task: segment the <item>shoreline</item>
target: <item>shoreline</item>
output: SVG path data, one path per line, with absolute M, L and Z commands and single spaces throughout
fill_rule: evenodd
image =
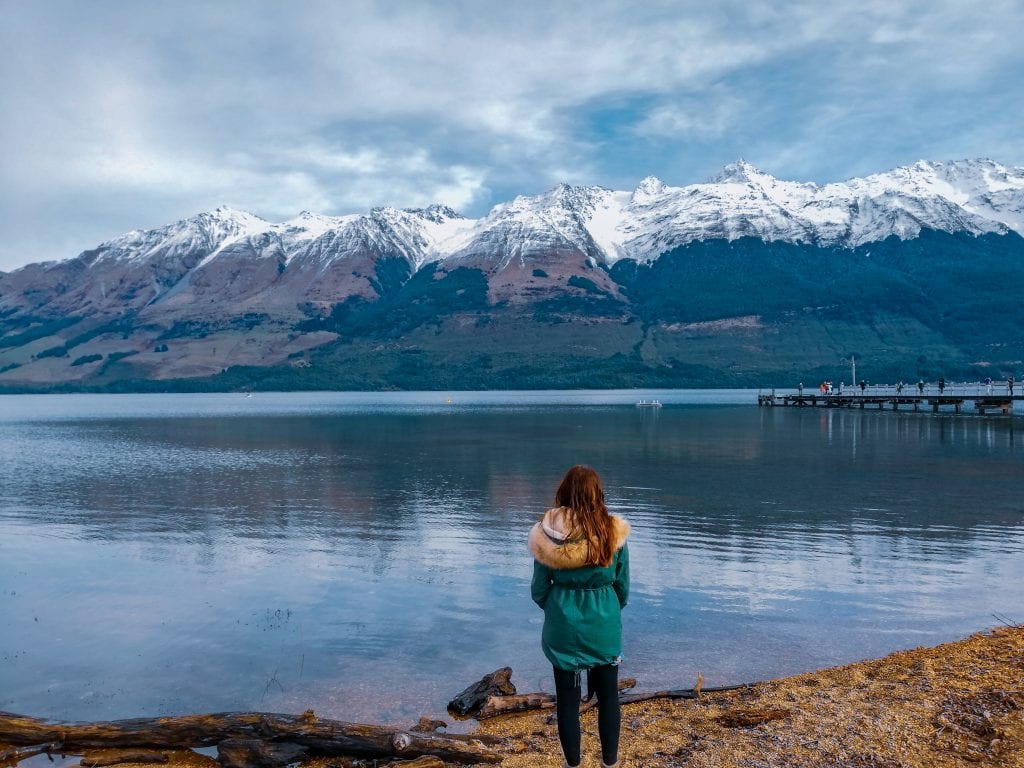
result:
M 899 768 L 961 768 L 968 766 L 1024 768 L 1024 625 L 998 627 L 941 645 L 894 652 L 883 657 L 766 681 L 736 690 L 704 693 L 697 699 L 653 700 L 623 705 L 620 759 L 624 768 Z M 467 738 L 481 737 L 500 758 L 502 768 L 561 768 L 562 762 L 555 725 L 547 722 L 552 709 L 499 716 L 479 723 Z M 222 768 L 213 757 L 182 747 L 160 749 L 169 768 Z M 584 767 L 595 768 L 600 764 L 595 709 L 582 715 Z M 407 765 L 411 762 L 320 757 L 303 760 L 301 768 Z M 88 750 L 123 768 L 152 768 L 152 761 L 134 763 L 123 750 Z M 452 765 L 431 757 L 410 763 L 428 768 Z M 22 761 L 24 766 L 43 766 L 45 755 Z M 72 766 L 74 752 L 57 764 Z
M 698 700 L 658 700 L 623 706 L 620 761 L 630 768 L 949 768 L 965 766 L 1024 766 L 1024 626 L 996 628 L 948 643 L 892 653 L 884 657 L 767 681 L 744 690 L 705 694 Z M 475 732 L 503 738 L 504 768 L 560 768 L 562 762 L 555 725 L 546 722 L 551 710 L 500 717 L 483 722 Z M 600 765 L 595 710 L 582 715 L 584 767 Z

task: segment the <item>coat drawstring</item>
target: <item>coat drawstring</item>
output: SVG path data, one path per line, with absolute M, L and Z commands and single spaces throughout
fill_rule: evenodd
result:
M 595 691 L 592 676 L 592 669 L 575 670 L 574 685 L 577 691 L 580 691 L 581 699 L 584 702 L 589 701 L 595 696 Z M 585 698 L 582 695 L 583 691 L 582 684 L 582 675 L 585 670 L 587 675 L 586 692 Z

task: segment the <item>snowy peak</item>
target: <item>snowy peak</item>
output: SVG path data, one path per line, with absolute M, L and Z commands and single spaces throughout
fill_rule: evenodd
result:
M 182 229 L 198 231 L 214 239 L 221 237 L 243 236 L 260 232 L 271 226 L 269 222 L 248 212 L 221 205 L 213 211 L 199 214 L 179 222 L 174 226 Z
M 987 159 L 944 162 L 919 161 L 911 165 L 849 181 L 844 184 L 826 185 L 821 191 L 837 195 L 852 195 L 897 209 L 916 219 L 920 226 L 909 231 L 911 238 L 923 227 L 952 232 L 965 231 L 975 234 L 1013 230 L 1024 235 L 1024 168 L 1010 168 Z M 867 237 L 861 241 L 869 241 L 875 238 Z
M 154 230 L 134 230 L 107 242 L 84 254 L 80 257 L 93 266 L 113 262 L 127 262 L 138 263 L 169 258 L 190 258 L 196 254 L 203 258 L 232 242 L 265 230 L 271 226 L 268 222 L 252 214 L 225 206 L 221 206 L 212 211 L 200 213 L 193 216 Z
M 711 181 L 711 183 L 759 183 L 765 180 L 774 180 L 774 177 L 761 171 L 753 165 L 740 159 L 732 163 L 727 164 Z
M 963 201 L 975 195 L 1017 189 L 1024 183 L 1024 168 L 1008 168 L 991 160 L 981 159 L 943 162 L 918 161 L 914 164 L 867 176 L 862 179 L 852 179 L 841 185 L 825 185 L 839 187 L 844 186 L 868 192 L 888 191 L 906 195 L 931 195 L 942 196 L 957 201 Z
M 436 224 L 442 224 L 448 221 L 456 219 L 464 219 L 464 217 L 446 205 L 436 203 L 422 209 L 411 208 L 403 209 L 406 213 L 412 214 Z
M 528 259 L 572 252 L 601 260 L 606 258 L 606 250 L 596 244 L 588 225 L 598 211 L 605 209 L 617 193 L 602 187 L 561 184 L 547 192 L 534 196 L 519 196 L 510 202 L 497 205 L 482 219 L 474 223 L 471 235 L 454 255 L 460 259 L 475 258 L 500 270 L 511 264 L 526 268 Z
M 614 191 L 598 186 L 559 185 L 539 195 L 521 196 L 496 206 L 482 219 L 468 219 L 441 203 L 422 208 L 379 207 L 358 215 L 328 216 L 306 211 L 278 225 L 226 205 L 154 230 L 129 232 L 81 255 L 85 264 L 120 263 L 140 265 L 172 260 L 191 268 L 208 264 L 224 254 L 269 253 L 269 242 L 285 263 L 298 256 L 319 268 L 353 256 L 395 256 L 406 259 L 414 270 L 431 261 L 475 257 L 500 268 L 532 256 L 573 251 L 609 265 L 622 257 L 646 262 L 692 241 L 753 237 L 768 241 L 799 242 L 850 248 L 894 236 L 904 239 L 917 237 L 922 229 L 976 234 L 1016 232 L 1024 235 L 1024 168 L 1007 167 L 989 159 L 937 162 L 924 160 L 876 174 L 828 184 L 781 180 L 741 159 L 726 166 L 709 182 L 672 188 L 653 175 L 642 180 L 633 191 Z
M 323 215 L 304 210 L 294 217 L 282 223 L 280 226 L 288 228 L 303 229 L 337 226 L 344 222 L 341 218 Z
M 662 195 L 667 188 L 665 183 L 653 175 L 649 175 L 642 180 L 631 195 L 631 199 L 634 203 L 645 204 Z
M 496 205 L 483 221 L 507 218 L 520 218 L 527 221 L 531 218 L 558 217 L 568 214 L 582 215 L 593 208 L 595 204 L 609 194 L 610 190 L 597 186 L 574 186 L 562 183 L 543 194 L 532 196 L 517 196 L 512 202 Z

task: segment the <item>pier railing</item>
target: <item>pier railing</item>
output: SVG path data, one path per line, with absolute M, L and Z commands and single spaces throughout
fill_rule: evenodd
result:
M 1024 390 L 1017 383 L 1006 380 L 991 382 L 920 382 L 897 384 L 866 385 L 863 389 L 859 386 L 833 386 L 831 391 L 823 391 L 819 388 L 795 388 L 780 394 L 773 388 L 768 395 L 763 390 L 759 391 L 758 404 L 762 406 L 848 408 L 854 407 L 865 408 L 870 406 L 882 409 L 888 407 L 898 411 L 901 406 L 908 406 L 917 411 L 926 406 L 936 413 L 943 407 L 951 407 L 959 414 L 966 403 L 971 402 L 978 413 L 997 412 L 1011 416 L 1016 401 L 1024 401 Z
M 919 391 L 918 382 L 904 383 L 900 392 L 898 384 L 867 384 L 862 392 L 859 385 L 842 384 L 842 386 L 834 385 L 830 394 L 834 396 L 874 397 L 915 396 L 959 396 L 968 399 L 979 396 L 1019 395 L 1024 393 L 1024 388 L 1019 381 L 1015 381 L 1011 390 L 1008 380 L 994 381 L 989 385 L 983 382 L 946 382 L 941 390 L 938 382 L 923 382 L 923 389 Z M 798 394 L 824 396 L 818 387 L 804 387 L 801 393 L 795 386 L 791 391 Z

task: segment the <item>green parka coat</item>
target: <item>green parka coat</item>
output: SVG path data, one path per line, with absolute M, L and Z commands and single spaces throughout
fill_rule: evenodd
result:
M 583 538 L 568 538 L 571 527 L 570 511 L 564 508 L 550 509 L 529 533 L 529 548 L 535 559 L 531 590 L 533 599 L 545 612 L 542 643 L 544 654 L 555 668 L 570 671 L 582 670 L 617 662 L 622 653 L 621 610 L 627 603 L 629 590 L 628 522 L 612 514 L 615 554 L 609 566 L 586 565 L 587 545 Z

